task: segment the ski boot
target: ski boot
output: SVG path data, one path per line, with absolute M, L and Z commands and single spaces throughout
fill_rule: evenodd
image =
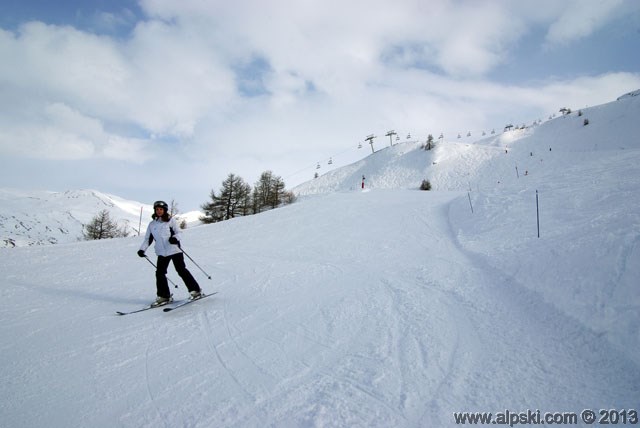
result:
M 163 306 L 173 302 L 173 300 L 172 296 L 168 297 L 164 297 L 158 296 L 156 299 L 150 306 L 153 307 Z

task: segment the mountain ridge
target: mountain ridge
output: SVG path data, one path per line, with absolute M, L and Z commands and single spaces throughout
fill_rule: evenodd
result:
M 640 104 L 636 90 L 628 93 L 611 102 L 574 111 L 570 114 L 535 122 L 529 127 L 500 132 L 487 137 L 450 140 L 446 138 L 435 140 L 436 147 L 429 151 L 423 150 L 424 142 L 416 141 L 399 143 L 382 148 L 356 162 L 330 171 L 316 178 L 294 187 L 291 192 L 301 197 L 317 194 L 362 190 L 363 180 L 365 189 L 418 189 L 423 180 L 429 180 L 433 190 L 488 190 L 503 183 L 506 178 L 519 173 L 528 174 L 538 167 L 532 160 L 543 162 L 546 151 L 585 153 L 640 147 L 639 139 L 628 136 L 640 134 L 636 118 L 640 116 Z M 75 242 L 83 239 L 83 228 L 101 209 L 107 209 L 115 220 L 135 234 L 144 232 L 151 209 L 150 205 L 94 190 L 69 190 L 64 192 L 0 189 L 0 247 L 11 247 Z M 197 212 L 183 214 L 190 224 L 199 224 Z M 501 155 L 511 153 L 511 166 L 499 160 Z M 143 213 L 141 226 L 140 215 L 141 208 Z

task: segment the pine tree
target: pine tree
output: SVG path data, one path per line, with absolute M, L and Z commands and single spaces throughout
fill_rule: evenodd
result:
M 205 214 L 200 220 L 205 223 L 211 223 L 226 220 L 234 217 L 255 214 L 287 204 L 293 203 L 296 198 L 294 194 L 285 190 L 285 184 L 281 177 L 275 175 L 270 171 L 266 171 L 261 174 L 260 178 L 254 185 L 253 189 L 238 176 L 230 173 L 218 194 L 212 190 L 210 196 L 210 201 L 200 206 Z
M 212 189 L 211 194 L 211 201 L 201 206 L 206 215 L 200 219 L 206 223 L 210 223 L 227 220 L 238 216 L 250 214 L 251 205 L 250 200 L 251 187 L 242 180 L 244 179 L 232 173 L 223 181 L 218 197 Z
M 273 209 L 285 203 L 285 184 L 281 177 L 274 175 L 272 171 L 264 171 L 261 175 L 260 179 L 255 183 L 253 191 L 253 205 L 254 213 L 258 213 L 268 209 Z
M 244 182 L 241 191 L 240 199 L 240 203 L 238 207 L 238 215 L 243 216 L 254 214 L 253 207 L 251 191 L 251 186 Z
M 276 176 L 272 178 L 271 188 L 271 192 L 269 202 L 270 208 L 277 208 L 283 203 L 283 199 L 285 191 L 285 184 L 281 177 Z
M 200 206 L 205 214 L 199 218 L 204 223 L 213 223 L 218 222 L 224 220 L 221 211 L 221 206 L 219 203 L 219 199 L 216 195 L 214 190 L 211 190 L 210 197 L 210 201 Z
M 118 226 L 117 222 L 113 221 L 110 216 L 109 211 L 105 209 L 100 212 L 92 219 L 90 223 L 84 226 L 83 234 L 86 240 L 90 240 L 109 239 L 119 237 L 125 237 L 129 235 L 126 225 L 122 228 Z
M 253 208 L 253 213 L 259 213 L 266 209 L 270 205 L 269 201 L 271 197 L 273 174 L 271 171 L 264 171 L 261 175 L 259 180 L 255 183 L 252 196 L 253 200 L 252 202 Z
M 425 148 L 427 150 L 432 150 L 435 146 L 434 142 L 434 138 L 432 134 L 429 134 L 427 140 Z

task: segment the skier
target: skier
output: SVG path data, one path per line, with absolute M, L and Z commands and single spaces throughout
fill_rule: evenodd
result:
M 202 296 L 201 289 L 198 283 L 187 269 L 185 265 L 183 252 L 181 251 L 179 229 L 174 218 L 169 215 L 167 202 L 157 201 L 153 204 L 154 212 L 152 219 L 147 228 L 145 238 L 137 254 L 141 257 L 146 257 L 145 252 L 155 239 L 154 249 L 157 255 L 156 285 L 157 289 L 157 298 L 150 306 L 160 306 L 165 305 L 173 301 L 166 275 L 169 264 L 172 260 L 177 272 L 184 282 L 190 294 L 190 299 L 196 299 Z

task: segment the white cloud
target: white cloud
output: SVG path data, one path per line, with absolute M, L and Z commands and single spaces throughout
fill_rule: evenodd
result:
M 625 5 L 624 0 L 570 0 L 572 1 L 557 2 L 563 5 L 563 11 L 550 26 L 546 38 L 548 44 L 552 46 L 557 45 L 564 45 L 588 36 L 604 27 L 614 16 L 615 18 Z
M 133 138 L 126 138 L 106 132 L 101 121 L 87 116 L 62 103 L 54 103 L 45 106 L 39 117 L 32 117 L 33 122 L 29 127 L 21 123 L 15 124 L 5 122 L 0 133 L 0 153 L 11 155 L 17 155 L 32 158 L 41 158 L 55 160 L 84 160 L 94 158 L 101 158 L 126 160 L 138 163 L 151 158 L 147 142 Z
M 112 33 L 116 33 L 121 29 L 135 24 L 136 18 L 135 13 L 129 9 L 126 8 L 119 11 L 119 13 L 96 11 L 90 19 L 94 27 L 102 32 Z
M 143 0 L 140 5 L 148 19 L 138 22 L 127 37 L 100 36 L 72 28 L 27 22 L 14 33 L 0 30 L 0 57 L 12 59 L 0 63 L 0 152 L 49 158 L 147 160 L 171 159 L 176 165 L 185 159 L 184 172 L 190 172 L 195 159 L 214 183 L 232 170 L 244 176 L 250 168 L 271 169 L 281 166 L 290 170 L 356 146 L 368 133 L 383 133 L 390 129 L 414 133 L 465 132 L 468 127 L 504 126 L 503 120 L 528 121 L 547 109 L 606 101 L 640 86 L 639 74 L 622 73 L 549 80 L 548 76 L 538 76 L 536 87 L 492 81 L 485 77 L 506 62 L 518 60 L 521 39 L 534 35 L 557 47 L 596 32 L 612 22 L 630 2 L 587 3 L 582 9 L 573 3 L 550 1 L 484 1 L 412 0 L 326 1 L 246 0 L 222 2 Z M 104 16 L 106 24 L 118 25 L 132 17 Z

